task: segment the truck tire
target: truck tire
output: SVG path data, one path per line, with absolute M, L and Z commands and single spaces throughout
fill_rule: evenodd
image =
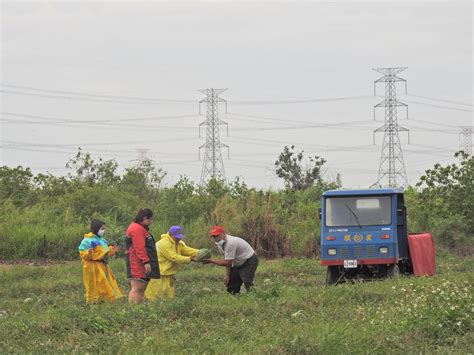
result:
M 400 270 L 398 266 L 398 264 L 390 264 L 387 269 L 387 277 L 390 278 L 397 278 L 400 274 Z
M 336 284 L 340 277 L 340 274 L 337 266 L 329 266 L 327 267 L 326 280 L 326 285 L 331 285 Z

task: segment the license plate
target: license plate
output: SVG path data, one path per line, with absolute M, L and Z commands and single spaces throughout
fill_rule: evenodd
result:
M 344 260 L 344 268 L 357 268 L 357 260 Z

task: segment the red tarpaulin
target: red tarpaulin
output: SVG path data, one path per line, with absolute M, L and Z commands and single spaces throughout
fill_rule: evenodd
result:
M 408 240 L 410 255 L 413 267 L 414 274 L 417 276 L 431 276 L 436 274 L 435 247 L 433 238 L 430 233 L 423 233 L 419 234 L 408 234 Z

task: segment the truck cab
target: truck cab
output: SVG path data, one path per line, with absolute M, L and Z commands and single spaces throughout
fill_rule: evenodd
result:
M 410 272 L 411 268 L 408 247 L 407 221 L 403 190 L 394 188 L 385 189 L 333 190 L 323 192 L 321 210 L 321 220 L 322 232 L 321 237 L 320 260 L 321 265 L 327 266 L 326 284 L 334 284 L 342 281 L 358 279 L 371 279 L 397 276 L 401 272 Z

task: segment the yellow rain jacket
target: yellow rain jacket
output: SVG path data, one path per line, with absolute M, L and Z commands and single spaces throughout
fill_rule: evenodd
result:
M 191 257 L 195 256 L 199 250 L 194 248 L 188 247 L 183 240 L 176 243 L 173 237 L 167 233 L 160 236 L 162 237 L 156 244 L 161 277 L 160 279 L 152 279 L 147 286 L 145 293 L 145 298 L 152 300 L 162 297 L 166 297 L 172 300 L 175 296 L 175 275 L 178 271 L 181 264 L 186 264 L 191 262 Z
M 121 293 L 114 275 L 111 268 L 107 262 L 108 258 L 113 255 L 113 251 L 109 248 L 106 240 L 92 233 L 86 233 L 79 247 L 79 251 L 83 266 L 83 280 L 86 293 L 86 302 L 89 304 L 105 300 L 113 300 L 123 297 Z

